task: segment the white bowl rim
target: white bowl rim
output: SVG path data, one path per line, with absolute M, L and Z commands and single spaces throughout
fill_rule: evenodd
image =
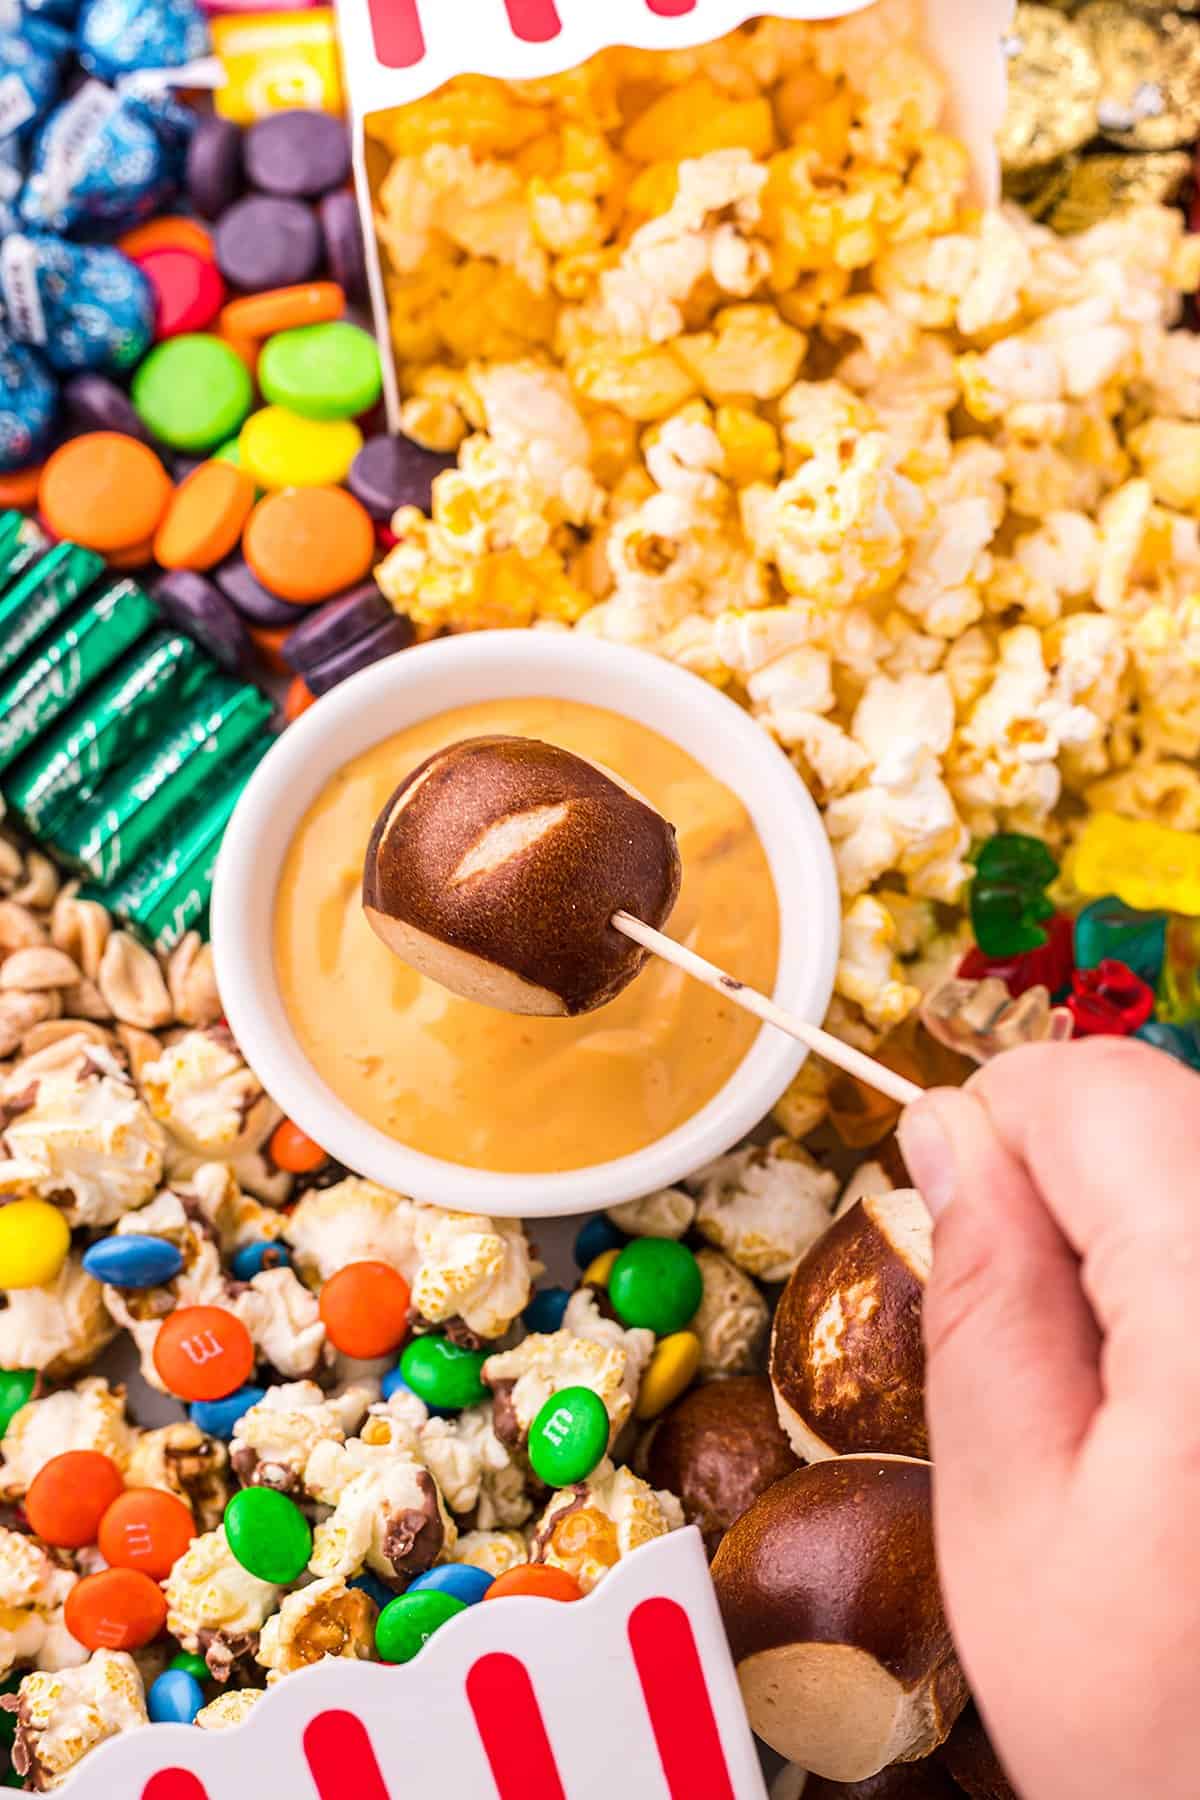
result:
M 218 983 L 227 1020 L 243 1054 L 279 1107 L 339 1162 L 385 1187 L 450 1209 L 511 1217 L 550 1217 L 594 1211 L 671 1186 L 726 1152 L 759 1125 L 794 1077 L 806 1056 L 802 1046 L 770 1027 L 762 1027 L 742 1062 L 712 1101 L 668 1135 L 622 1158 L 560 1173 L 497 1173 L 454 1164 L 409 1148 L 359 1118 L 322 1080 L 296 1041 L 279 992 L 274 959 L 274 900 L 284 855 L 304 814 L 337 770 L 376 744 L 425 718 L 490 699 L 559 697 L 606 709 L 643 723 L 682 748 L 742 798 L 761 838 L 777 891 L 782 921 L 775 999 L 811 1023 L 821 1023 L 832 991 L 840 938 L 840 902 L 832 854 L 816 805 L 788 758 L 747 712 L 709 683 L 646 652 L 571 632 L 497 630 L 460 635 L 403 651 L 364 670 L 326 695 L 279 738 L 252 776 L 226 831 L 215 877 L 210 920 Z

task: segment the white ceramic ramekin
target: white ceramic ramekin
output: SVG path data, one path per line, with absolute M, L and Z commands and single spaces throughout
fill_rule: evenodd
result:
M 782 930 L 775 1000 L 819 1024 L 832 991 L 839 941 L 839 899 L 831 852 L 817 809 L 786 756 L 742 709 L 700 679 L 645 653 L 567 633 L 498 631 L 459 636 L 400 653 L 340 685 L 292 725 L 256 770 L 224 838 L 212 902 L 212 932 L 222 1004 L 241 1049 L 273 1098 L 300 1127 L 343 1164 L 387 1187 L 449 1208 L 525 1218 L 585 1212 L 641 1196 L 678 1181 L 733 1146 L 767 1114 L 804 1061 L 801 1045 L 766 1026 L 718 1096 L 687 1122 L 646 1149 L 609 1162 L 559 1174 L 492 1173 L 464 1167 L 409 1149 L 360 1119 L 324 1084 L 295 1040 L 278 988 L 273 953 L 273 913 L 281 864 L 301 818 L 338 769 L 380 741 L 421 720 L 457 707 L 499 698 L 556 697 L 609 709 L 642 723 L 674 741 L 739 795 L 751 815 L 769 861 L 780 903 Z

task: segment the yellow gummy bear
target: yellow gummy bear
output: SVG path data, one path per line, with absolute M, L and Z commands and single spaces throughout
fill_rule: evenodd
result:
M 1111 813 L 1098 813 L 1088 820 L 1070 858 L 1070 875 L 1079 894 L 1099 898 L 1113 893 L 1133 909 L 1200 916 L 1200 836 L 1148 822 L 1131 821 Z

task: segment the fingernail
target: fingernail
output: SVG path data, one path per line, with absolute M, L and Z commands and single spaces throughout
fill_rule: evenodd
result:
M 909 1107 L 903 1116 L 899 1128 L 900 1145 L 910 1172 L 933 1218 L 936 1222 L 955 1199 L 958 1188 L 957 1164 L 952 1143 L 939 1118 L 936 1105 L 926 1100 Z

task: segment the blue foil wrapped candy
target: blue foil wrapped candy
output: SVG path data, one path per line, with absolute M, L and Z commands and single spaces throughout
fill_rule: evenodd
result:
M 0 29 L 0 141 L 28 138 L 57 98 L 63 73 L 71 53 L 71 42 L 67 34 L 52 24 L 32 19 L 26 21 L 21 31 Z
M 28 176 L 18 206 L 25 227 L 83 238 L 113 237 L 161 208 L 182 180 L 190 127 L 187 110 L 167 96 L 142 97 L 131 93 L 118 94 L 97 80 L 89 80 L 68 100 L 55 109 L 35 137 Z
M 139 70 L 176 68 L 205 54 L 209 46 L 208 28 L 195 0 L 84 0 L 79 15 L 77 38 L 79 59 L 88 72 L 110 81 Z
M 0 241 L 0 295 L 7 327 L 14 338 L 40 349 L 53 368 L 65 373 L 86 370 L 116 373 L 135 367 L 151 345 L 155 320 L 155 294 L 149 281 L 138 266 L 112 247 L 73 244 L 52 236 L 15 233 Z
M 58 383 L 38 351 L 12 339 L 0 329 L 0 472 L 9 472 L 27 467 L 41 460 L 51 441 L 58 411 Z

